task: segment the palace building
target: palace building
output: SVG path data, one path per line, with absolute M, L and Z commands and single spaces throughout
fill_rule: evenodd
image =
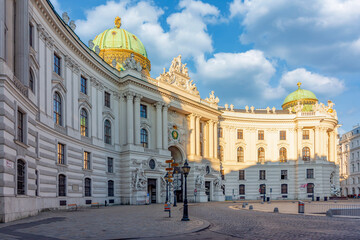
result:
M 85 45 L 74 32 L 76 26 L 65 13 L 60 17 L 47 0 L 27 0 L 20 3 L 10 0 L 2 0 L 0 6 L 0 221 L 5 222 L 36 214 L 43 209 L 64 209 L 70 204 L 86 206 L 96 202 L 103 204 L 144 204 L 148 195 L 152 203 L 164 203 L 166 193 L 166 160 L 172 159 L 182 167 L 187 158 L 191 167 L 188 177 L 187 194 L 190 202 L 223 201 L 227 199 L 260 199 L 264 197 L 274 199 L 326 199 L 335 194 L 339 187 L 339 173 L 336 148 L 338 122 L 334 104 L 330 100 L 326 105 L 319 102 L 313 93 L 302 88 L 300 82 L 296 90 L 287 97 L 280 108 L 256 109 L 252 106 L 237 110 L 233 105 L 218 106 L 219 100 L 212 91 L 206 99 L 201 97 L 180 56 L 174 58 L 165 71 L 156 78 L 150 77 L 151 63 L 145 47 L 137 36 L 125 30 L 121 24 L 121 19 L 117 17 L 113 28 L 105 30 Z M 184 197 L 183 174 L 175 172 L 171 191 L 180 203 Z

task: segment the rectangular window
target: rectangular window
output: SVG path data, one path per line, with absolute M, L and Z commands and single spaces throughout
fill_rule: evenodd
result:
M 58 162 L 57 160 L 58 164 L 65 164 L 65 145 L 60 143 L 58 143 L 57 156 Z
M 90 169 L 90 152 L 88 152 L 84 151 L 84 169 Z
M 81 93 L 88 95 L 87 94 L 87 79 L 83 76 L 81 76 Z
M 259 180 L 266 180 L 266 170 L 259 170 Z
M 280 131 L 280 140 L 286 140 L 286 131 Z
M 264 131 L 263 130 L 259 130 L 258 133 L 258 140 L 264 140 Z
M 21 142 L 24 142 L 25 138 L 24 140 L 24 113 L 19 110 L 18 109 L 17 116 L 17 140 Z
M 109 157 L 108 158 L 108 173 L 113 173 L 113 158 Z
M 245 186 L 246 185 L 243 184 L 239 185 L 239 195 L 245 195 Z
M 306 174 L 308 179 L 313 179 L 314 177 L 314 169 L 306 169 L 306 173 L 308 174 Z
M 109 108 L 110 108 L 110 95 L 111 97 L 110 93 L 106 92 L 105 93 L 104 98 L 105 106 Z
M 54 72 L 58 74 L 59 76 L 61 75 L 61 71 L 60 58 L 57 54 L 54 54 Z
M 282 180 L 286 180 L 287 178 L 287 170 L 281 170 L 281 178 Z
M 237 132 L 237 139 L 243 139 L 243 130 L 242 129 L 238 129 Z
M 309 135 L 309 130 L 303 130 L 303 140 L 308 140 L 310 138 Z
M 286 184 L 282 184 L 281 187 L 281 194 L 287 194 L 288 192 L 288 185 Z
M 33 46 L 33 25 L 31 24 L 29 24 L 29 43 L 32 48 Z
M 140 116 L 143 118 L 147 118 L 147 106 L 142 104 L 140 106 Z
M 239 180 L 245 180 L 245 170 L 239 170 Z

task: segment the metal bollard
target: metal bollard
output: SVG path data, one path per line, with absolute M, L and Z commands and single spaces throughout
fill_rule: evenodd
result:
M 276 207 L 275 207 L 273 212 L 275 213 L 279 213 L 279 209 Z
M 251 204 L 249 207 L 249 210 L 253 210 L 253 206 Z
M 246 204 L 244 202 L 242 205 L 242 208 L 246 208 Z
M 304 213 L 304 202 L 300 201 L 298 203 L 298 213 Z

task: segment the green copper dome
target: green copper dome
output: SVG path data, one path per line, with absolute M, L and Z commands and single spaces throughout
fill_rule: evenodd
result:
M 114 27 L 115 28 L 105 30 L 105 31 L 98 35 L 97 35 L 93 41 L 94 45 L 94 51 L 95 47 L 95 46 L 99 46 L 100 50 L 105 49 L 125 49 L 136 52 L 137 53 L 147 58 L 147 53 L 145 48 L 141 41 L 133 34 L 125 30 L 120 28 Z
M 308 90 L 302 89 L 300 88 L 301 84 L 302 83 L 298 83 L 298 89 L 295 91 L 289 94 L 285 99 L 282 105 L 282 108 L 285 109 L 294 106 L 299 102 L 304 105 L 311 105 L 315 104 L 318 100 L 314 93 Z

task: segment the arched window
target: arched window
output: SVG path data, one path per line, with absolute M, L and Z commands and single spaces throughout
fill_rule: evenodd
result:
M 24 195 L 25 193 L 26 180 L 25 175 L 25 162 L 22 160 L 18 160 L 17 163 L 17 194 L 20 195 Z
M 303 161 L 309 161 L 310 159 L 310 148 L 308 147 L 304 147 L 302 151 L 303 159 Z
M 83 108 L 82 107 L 80 114 L 80 122 L 81 126 L 80 127 L 81 135 L 84 136 L 88 137 L 88 115 L 87 111 Z
M 54 122 L 55 124 L 62 125 L 62 101 L 59 93 L 57 92 L 55 92 L 53 98 L 53 116 Z
M 238 147 L 237 150 L 237 162 L 244 162 L 244 151 L 242 147 Z
M 243 184 L 239 185 L 239 195 L 245 195 L 245 186 L 246 185 Z
M 109 120 L 105 120 L 104 125 L 104 140 L 106 144 L 111 144 L 111 124 Z
M 281 184 L 281 194 L 287 194 L 288 192 L 288 185 L 286 184 Z
M 312 183 L 308 183 L 307 186 L 307 193 L 314 193 L 314 184 Z
M 258 150 L 258 162 L 260 163 L 264 163 L 265 161 L 265 151 L 263 147 L 260 147 Z
M 32 92 L 34 92 L 34 86 L 35 88 L 34 83 L 34 76 L 31 70 L 29 72 L 29 87 Z
M 91 179 L 89 178 L 85 178 L 85 185 L 84 183 L 85 187 L 84 185 L 85 191 L 85 197 L 87 197 L 91 196 Z
M 148 133 L 146 129 L 141 129 L 141 144 L 144 148 L 148 148 Z
M 108 196 L 112 196 L 110 197 L 114 196 L 114 181 L 110 180 L 108 182 Z
M 280 158 L 280 162 L 287 162 L 287 151 L 285 147 L 281 147 L 279 151 Z
M 218 157 L 221 163 L 223 161 L 224 157 L 224 151 L 222 146 L 220 144 L 218 147 Z
M 58 180 L 58 196 L 66 196 L 66 176 L 62 174 L 60 174 Z

